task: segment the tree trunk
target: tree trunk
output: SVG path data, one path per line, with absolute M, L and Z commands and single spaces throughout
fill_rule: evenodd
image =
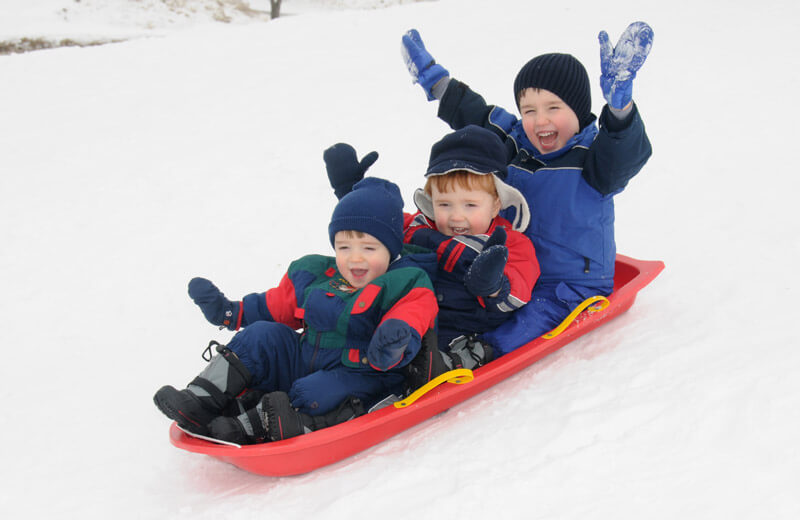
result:
M 281 0 L 270 0 L 271 14 L 271 19 L 275 19 L 279 17 L 280 15 L 280 10 Z

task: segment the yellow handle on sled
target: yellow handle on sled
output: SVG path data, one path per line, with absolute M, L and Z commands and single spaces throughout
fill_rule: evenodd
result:
M 471 370 L 462 368 L 449 371 L 442 374 L 433 379 L 415 391 L 403 400 L 395 402 L 394 405 L 397 408 L 403 408 L 408 406 L 425 394 L 437 386 L 445 382 L 456 384 L 463 384 L 472 381 L 474 377 Z
M 580 304 L 555 328 L 549 332 L 541 336 L 543 339 L 552 339 L 560 334 L 571 324 L 584 309 L 593 305 L 595 306 L 591 308 L 590 307 L 589 312 L 597 312 L 606 308 L 609 304 L 608 299 L 601 295 L 597 295 L 586 299 Z

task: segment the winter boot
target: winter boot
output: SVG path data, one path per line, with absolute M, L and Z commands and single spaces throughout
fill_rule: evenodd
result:
M 466 336 L 460 336 L 451 341 L 449 345 L 450 349 L 445 355 L 445 363 L 453 369 L 458 368 L 465 368 L 471 370 L 484 365 L 494 359 L 494 353 L 492 347 L 487 343 L 479 339 L 476 334 Z
M 410 394 L 436 377 L 452 369 L 452 362 L 448 365 L 446 361 L 452 361 L 438 349 L 438 338 L 435 331 L 431 329 L 423 336 L 421 344 L 421 349 L 411 362 L 405 367 L 406 383 L 406 395 Z
M 202 356 L 210 363 L 186 388 L 180 391 L 169 385 L 161 388 L 154 396 L 155 405 L 167 416 L 175 421 L 183 428 L 191 432 L 203 435 L 209 435 L 208 424 L 233 404 L 235 399 L 250 383 L 251 378 L 250 373 L 234 353 L 223 345 L 212 340 Z M 219 355 L 211 357 L 211 346 L 215 346 Z
M 421 350 L 406 368 L 406 396 L 445 372 L 459 368 L 474 369 L 487 363 L 494 358 L 493 351 L 490 345 L 478 339 L 476 335 L 466 336 L 460 336 L 451 341 L 449 352 L 443 352 L 439 350 L 437 336 L 432 329 L 423 336 Z
M 235 418 L 219 417 L 213 420 L 209 426 L 213 438 L 240 444 L 247 444 L 283 440 L 344 422 L 364 414 L 365 410 L 360 400 L 353 397 L 348 398 L 335 409 L 321 416 L 313 416 L 299 412 L 291 404 L 288 394 L 279 391 L 266 394 L 255 408 L 251 409 Z

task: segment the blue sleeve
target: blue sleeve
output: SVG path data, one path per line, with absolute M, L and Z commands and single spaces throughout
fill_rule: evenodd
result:
M 603 195 L 608 195 L 621 191 L 627 184 L 642 168 L 652 153 L 652 149 L 636 105 L 627 117 L 620 120 L 610 113 L 608 106 L 604 106 L 600 119 L 600 131 L 591 146 L 584 167 L 583 176 L 587 183 Z
M 494 105 L 488 105 L 480 95 L 471 90 L 469 86 L 455 79 L 451 79 L 445 92 L 439 104 L 438 117 L 447 123 L 452 129 L 457 130 L 469 125 L 477 125 L 493 131 L 504 141 L 508 139 L 512 129 L 519 119 L 504 109 Z
M 242 300 L 243 307 L 242 322 L 242 327 L 253 323 L 256 321 L 275 321 L 268 309 L 266 301 L 266 293 L 252 293 L 245 296 Z

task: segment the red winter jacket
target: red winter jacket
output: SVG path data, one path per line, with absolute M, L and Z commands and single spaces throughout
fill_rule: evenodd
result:
M 532 243 L 525 235 L 512 229 L 512 224 L 500 217 L 495 217 L 486 234 L 447 236 L 438 231 L 433 221 L 424 216 L 421 212 L 404 215 L 405 242 L 431 249 L 437 253 L 438 265 L 434 286 L 439 306 L 438 327 L 440 349 L 448 350 L 448 345 L 453 338 L 464 334 L 481 333 L 492 330 L 508 319 L 513 311 L 527 304 L 540 272 L 538 263 Z M 483 249 L 485 242 L 498 226 L 504 228 L 507 234 L 508 259 L 504 271 L 505 278 L 500 293 L 495 297 L 476 297 L 469 293 L 464 284 L 464 276 L 474 260 Z

